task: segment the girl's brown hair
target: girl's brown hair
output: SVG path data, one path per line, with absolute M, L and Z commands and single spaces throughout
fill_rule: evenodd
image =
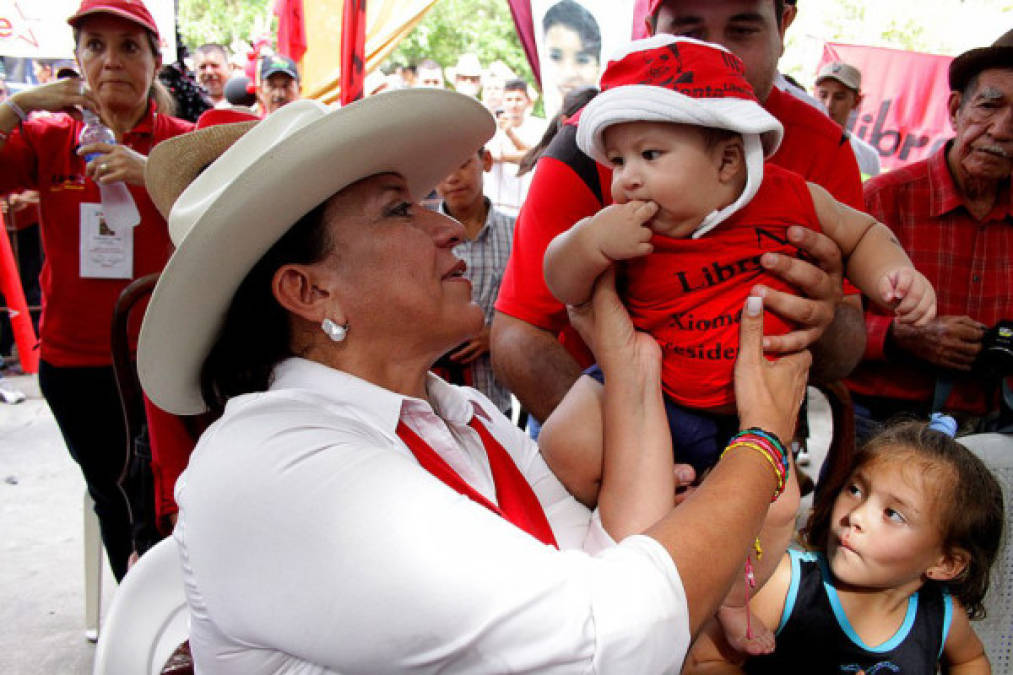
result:
M 984 617 L 985 611 L 982 603 L 989 584 L 989 571 L 998 554 L 1004 519 L 1004 508 L 1001 487 L 989 470 L 973 453 L 945 433 L 930 428 L 925 422 L 902 421 L 889 426 L 868 441 L 856 454 L 851 473 L 880 459 L 913 459 L 922 463 L 929 472 L 936 477 L 938 517 L 943 549 L 950 554 L 963 550 L 968 556 L 967 566 L 957 577 L 946 581 L 927 580 L 926 584 L 938 584 L 960 602 L 973 620 Z M 813 511 L 803 532 L 803 540 L 810 548 L 826 551 L 830 531 L 833 506 L 840 492 L 851 478 L 850 473 L 844 475 L 835 484 L 826 486 L 817 494 Z

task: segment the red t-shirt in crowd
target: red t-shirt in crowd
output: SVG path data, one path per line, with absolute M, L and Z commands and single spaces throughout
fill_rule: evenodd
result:
M 40 229 L 45 258 L 40 278 L 44 302 L 40 325 L 41 357 L 53 366 L 70 367 L 106 366 L 111 364 L 110 327 L 113 309 L 122 289 L 133 279 L 109 279 L 83 278 L 80 274 L 81 241 L 80 236 L 81 204 L 101 202 L 98 186 L 85 176 L 85 159 L 76 154 L 82 123 L 63 113 L 32 118 L 14 131 L 0 152 L 0 193 L 26 189 L 37 189 L 40 194 Z M 130 185 L 130 189 L 141 216 L 141 222 L 133 231 L 133 278 L 161 271 L 172 250 L 166 224 L 142 187 Z M 123 139 L 123 144 L 146 156 L 157 142 L 191 130 L 193 125 L 186 121 L 151 111 Z M 136 348 L 136 340 L 143 312 L 134 312 L 130 327 L 131 348 Z
M 968 316 L 990 327 L 1002 319 L 1013 319 L 1010 262 L 1013 257 L 1013 181 L 1007 179 L 991 212 L 979 220 L 972 216 L 948 168 L 946 155 L 952 144 L 947 144 L 931 157 L 871 179 L 865 184 L 866 210 L 892 230 L 917 269 L 927 277 L 937 293 L 937 315 Z M 846 383 L 856 393 L 928 404 L 932 400 L 939 370 L 926 363 L 885 351 L 892 314 L 870 304 L 865 314 L 867 337 L 865 358 Z M 981 378 L 972 374 L 944 373 L 956 381 L 944 409 L 982 414 L 998 405 L 986 397 L 996 393 L 987 389 Z
M 565 308 L 548 290 L 543 277 L 543 256 L 549 241 L 582 218 L 592 215 L 611 202 L 611 171 L 581 152 L 575 142 L 575 127 L 565 124 L 539 160 L 526 200 L 516 221 L 512 251 L 505 271 L 496 305 L 498 311 L 560 335 L 561 341 L 582 366 L 590 365 L 591 356 L 568 323 Z M 781 121 L 785 129 L 783 143 L 769 162 L 800 174 L 804 178 L 825 188 L 839 201 L 855 208 L 863 209 L 860 172 L 849 142 L 841 127 L 814 108 L 774 88 L 763 106 Z
M 750 202 L 700 239 L 674 239 L 656 234 L 651 240 L 655 250 L 649 255 L 631 260 L 624 265 L 623 299 L 637 328 L 653 334 L 662 349 L 662 381 L 665 394 L 683 406 L 706 409 L 734 403 L 733 368 L 738 351 L 740 313 L 752 287 L 759 282 L 779 290 L 790 290 L 790 285 L 765 271 L 758 262 L 762 254 L 769 251 L 794 256 L 800 251 L 787 241 L 787 228 L 795 224 L 821 231 L 807 182 L 798 174 L 767 164 L 760 189 Z M 764 318 L 764 332 L 773 336 L 790 331 L 791 325 L 769 311 Z

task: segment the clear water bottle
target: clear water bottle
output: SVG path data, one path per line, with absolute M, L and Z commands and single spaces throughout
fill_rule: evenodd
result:
M 107 184 L 96 181 L 99 187 L 105 223 L 113 232 L 133 227 L 140 223 L 140 215 L 135 202 L 125 183 L 121 181 Z M 85 124 L 79 136 L 79 143 L 83 145 L 98 143 L 116 144 L 115 136 L 111 129 L 105 126 L 96 114 L 87 109 L 82 109 Z M 101 153 L 91 153 L 85 156 L 85 160 L 90 162 Z

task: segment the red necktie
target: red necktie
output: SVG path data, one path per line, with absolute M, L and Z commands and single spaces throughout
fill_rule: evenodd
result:
M 466 482 L 417 434 L 402 421 L 398 423 L 396 433 L 406 444 L 422 467 L 456 491 L 504 518 L 544 543 L 558 547 L 548 521 L 531 487 L 506 451 L 474 415 L 468 425 L 477 432 L 483 444 L 493 476 L 499 506 L 489 501 Z

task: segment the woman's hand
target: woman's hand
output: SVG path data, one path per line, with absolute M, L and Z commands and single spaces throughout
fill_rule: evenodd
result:
M 144 171 L 147 159 L 145 156 L 124 145 L 101 143 L 95 143 L 82 146 L 78 149 L 78 155 L 85 156 L 95 153 L 100 153 L 90 160 L 86 166 L 86 175 L 97 183 L 107 184 L 121 181 L 135 185 L 144 186 Z
M 746 306 L 741 315 L 739 352 L 734 369 L 734 385 L 740 424 L 740 428 L 759 427 L 775 434 L 786 444 L 793 436 L 800 406 L 805 392 L 807 375 L 812 360 L 809 351 L 803 351 L 781 357 L 775 361 L 769 361 L 763 354 L 763 297 L 752 296 L 747 299 Z
M 590 301 L 579 306 L 567 306 L 568 314 L 571 323 L 591 350 L 606 376 L 615 369 L 628 370 L 635 366 L 647 377 L 660 377 L 661 349 L 649 334 L 636 330 L 626 309 L 619 298 L 615 286 L 615 266 L 610 266 L 595 282 Z
M 84 81 L 78 77 L 68 77 L 20 92 L 11 98 L 26 114 L 35 111 L 64 112 L 79 120 L 83 119 L 80 108 L 86 108 L 98 114 L 99 104 L 93 93 L 86 87 Z
M 762 256 L 761 263 L 765 269 L 798 288 L 805 297 L 789 292 L 778 291 L 762 285 L 754 288 L 751 294 L 763 297 L 766 307 L 783 318 L 799 325 L 797 329 L 781 336 L 769 336 L 764 339 L 764 349 L 780 353 L 793 352 L 808 348 L 820 338 L 833 319 L 842 295 L 843 266 L 839 247 L 827 236 L 804 227 L 794 226 L 787 229 L 789 240 L 812 257 L 817 265 L 781 254 L 767 253 Z

